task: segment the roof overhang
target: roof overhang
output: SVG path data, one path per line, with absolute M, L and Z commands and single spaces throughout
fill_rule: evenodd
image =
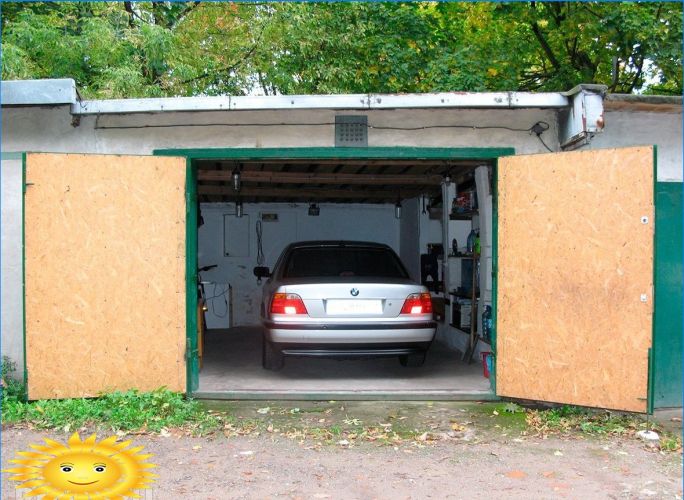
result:
M 682 113 L 682 108 L 683 100 L 681 96 L 633 95 L 635 94 L 609 94 L 604 101 L 604 109 L 607 111 L 625 111 L 675 113 Z
M 214 96 L 96 100 L 80 100 L 74 80 L 69 79 L 45 80 L 2 81 L 2 106 L 25 106 L 32 105 L 51 106 L 70 105 L 72 115 L 93 115 L 207 111 L 302 110 L 322 109 L 333 110 L 430 109 L 448 109 L 461 108 L 484 109 L 553 108 L 567 108 L 572 98 L 560 92 L 540 93 L 518 92 L 453 92 L 418 94 L 361 94 L 265 96 Z

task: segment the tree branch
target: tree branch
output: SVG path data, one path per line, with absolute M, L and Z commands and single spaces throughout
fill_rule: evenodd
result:
M 530 25 L 535 35 L 546 55 L 556 70 L 560 70 L 560 64 L 553 52 L 551 48 L 540 29 L 535 21 L 531 21 Z
M 229 73 L 235 70 L 251 56 L 259 45 L 258 41 L 244 54 L 242 58 L 229 66 L 210 73 L 206 71 L 201 74 L 197 76 L 180 82 L 181 86 L 199 80 L 206 78 L 214 74 L 223 73 Z
M 143 18 L 138 15 L 135 11 L 132 6 L 132 2 L 130 1 L 125 1 L 124 3 L 123 1 L 124 7 L 124 8 L 129 15 L 129 25 L 130 29 L 135 27 L 134 18 L 138 17 L 137 18 L 142 21 L 145 22 Z
M 632 93 L 638 81 L 641 76 L 643 70 L 644 58 L 645 57 L 641 57 L 639 64 L 637 68 L 637 71 L 633 79 L 629 88 L 629 92 L 627 93 Z

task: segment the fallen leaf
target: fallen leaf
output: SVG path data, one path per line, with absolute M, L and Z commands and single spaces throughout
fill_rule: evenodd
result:
M 554 453 L 555 456 L 563 456 L 563 453 L 561 451 L 557 450 Z
M 555 478 L 556 476 L 555 472 L 553 471 L 545 471 L 541 474 L 546 478 Z
M 451 429 L 455 431 L 461 431 L 465 430 L 465 427 L 461 425 L 456 422 L 453 422 L 451 425 Z
M 528 476 L 525 472 L 518 470 L 513 470 L 505 474 L 508 478 L 518 479 L 522 479 Z
M 192 449 L 196 451 L 201 449 L 203 447 L 199 445 L 195 445 L 197 446 L 193 446 Z
M 270 407 L 265 407 L 257 409 L 257 413 L 262 414 L 268 414 L 270 411 Z

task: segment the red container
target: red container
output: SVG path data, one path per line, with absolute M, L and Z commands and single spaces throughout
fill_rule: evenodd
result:
M 490 376 L 491 356 L 491 352 L 483 352 L 481 353 L 483 364 L 483 374 L 485 378 L 489 378 Z

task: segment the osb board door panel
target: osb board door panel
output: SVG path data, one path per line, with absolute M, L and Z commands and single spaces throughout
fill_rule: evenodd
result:
M 508 157 L 498 161 L 498 269 L 496 379 L 497 393 L 501 396 L 642 412 L 647 410 L 648 352 L 651 345 L 653 301 L 652 293 L 654 216 L 653 191 L 653 149 L 649 147 L 630 148 Z
M 26 164 L 25 223 L 25 277 L 26 351 L 29 399 L 94 396 L 103 391 L 131 389 L 150 390 L 163 386 L 180 391 L 185 390 L 185 160 L 180 158 L 106 155 L 53 154 L 28 154 Z

